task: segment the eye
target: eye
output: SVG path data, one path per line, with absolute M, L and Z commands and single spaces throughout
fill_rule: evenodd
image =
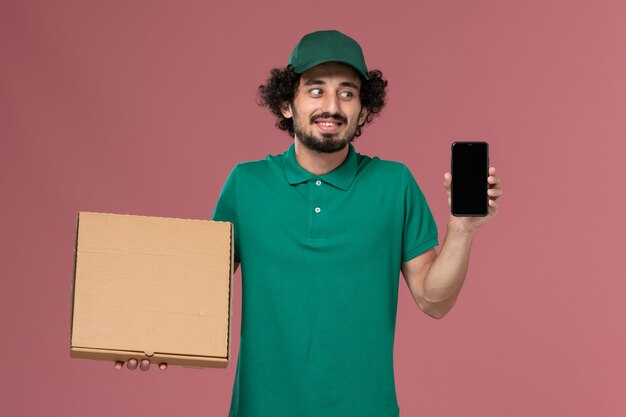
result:
M 353 93 L 350 91 L 341 91 L 339 94 L 340 97 L 345 98 L 349 98 L 353 97 Z
M 322 90 L 319 88 L 314 88 L 310 90 L 309 89 L 309 93 L 314 96 L 318 96 L 322 94 Z

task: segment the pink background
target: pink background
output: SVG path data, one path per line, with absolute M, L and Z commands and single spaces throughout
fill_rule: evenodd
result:
M 312 3 L 269 0 L 257 3 L 183 1 L 0 1 L 0 240 L 1 408 L 5 416 L 227 416 L 236 360 L 225 370 L 196 370 L 173 367 L 166 372 L 115 371 L 111 363 L 69 359 L 70 298 L 76 213 L 81 210 L 208 219 L 226 176 L 235 163 L 285 151 L 291 140 L 275 128 L 269 112 L 255 104 L 256 89 L 272 67 L 285 65 L 291 49 L 305 32 L 335 27 L 360 40 L 370 68 L 380 68 L 390 81 L 388 107 L 355 143 L 359 152 L 403 162 L 411 168 L 427 196 L 443 236 L 448 208 L 442 184 L 451 141 L 485 139 L 491 143 L 491 161 L 502 175 L 501 215 L 477 235 L 465 288 L 454 310 L 439 322 L 419 312 L 402 280 L 395 354 L 398 398 L 402 417 L 626 416 L 626 312 L 624 274 L 624 157 L 626 129 L 626 5 L 624 1 L 414 1 L 408 2 L 317 1 Z M 239 344 L 241 286 L 236 275 L 232 351 L 235 359 Z

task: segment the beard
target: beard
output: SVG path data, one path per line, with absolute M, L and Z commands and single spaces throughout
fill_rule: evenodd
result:
M 356 128 L 349 130 L 344 138 L 333 138 L 337 135 L 333 133 L 322 133 L 321 137 L 317 137 L 312 133 L 305 132 L 302 126 L 298 123 L 298 118 L 295 109 L 293 109 L 293 115 L 294 131 L 295 135 L 305 147 L 311 150 L 323 153 L 334 153 L 342 150 L 355 139 Z M 343 116 L 338 114 L 332 115 L 324 113 L 318 116 L 315 116 L 310 119 L 310 125 L 314 125 L 317 118 L 333 118 L 347 125 L 347 119 Z

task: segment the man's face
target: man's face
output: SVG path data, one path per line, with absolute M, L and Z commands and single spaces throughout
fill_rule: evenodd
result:
M 367 112 L 361 105 L 359 93 L 361 86 L 361 81 L 357 72 L 350 66 L 334 62 L 329 62 L 317 66 L 305 72 L 301 76 L 294 100 L 292 104 L 286 103 L 283 112 L 284 116 L 293 118 L 295 138 L 308 148 L 319 152 L 330 153 L 342 150 L 353 140 L 357 128 L 365 119 Z

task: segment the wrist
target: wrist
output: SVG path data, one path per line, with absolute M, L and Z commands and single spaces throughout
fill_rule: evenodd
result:
M 476 227 L 468 224 L 469 223 L 463 220 L 469 218 L 457 217 L 450 215 L 448 222 L 448 233 L 458 237 L 465 238 L 473 238 L 476 231 Z

